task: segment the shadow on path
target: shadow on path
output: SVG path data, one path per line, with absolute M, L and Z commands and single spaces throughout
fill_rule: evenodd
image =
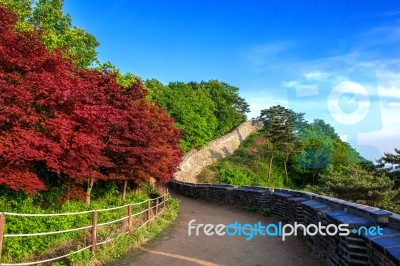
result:
M 249 223 L 253 224 L 261 221 L 263 225 L 278 222 L 276 218 L 267 218 L 257 214 L 214 203 L 209 203 L 202 200 L 196 200 L 174 194 L 181 202 L 181 211 L 176 223 L 165 230 L 160 237 L 148 244 L 143 248 L 135 248 L 122 260 L 116 261 L 108 265 L 138 265 L 142 266 L 169 265 L 173 266 L 202 265 L 208 266 L 223 265 L 252 265 L 256 266 L 271 265 L 305 265 L 310 266 L 321 265 L 312 255 L 306 244 L 294 237 L 290 237 L 283 242 L 280 237 L 256 236 L 250 241 L 246 241 L 245 236 L 203 236 L 188 236 L 188 221 L 196 219 L 195 224 L 208 223 L 216 225 L 221 223 L 226 225 L 237 221 L 241 224 Z

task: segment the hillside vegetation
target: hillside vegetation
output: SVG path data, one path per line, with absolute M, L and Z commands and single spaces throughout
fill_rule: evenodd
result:
M 399 205 L 400 192 L 398 182 L 398 173 L 366 160 L 347 143 L 341 140 L 333 128 L 323 120 L 317 119 L 312 122 L 308 122 L 303 119 L 304 114 L 294 112 L 281 106 L 274 106 L 262 111 L 258 119 L 264 126 L 262 130 L 253 134 L 243 142 L 235 154 L 205 169 L 198 177 L 199 182 L 216 183 L 239 185 L 255 185 L 273 187 L 286 187 L 294 189 L 302 189 L 343 199 L 400 212 Z M 398 154 L 387 154 L 381 159 L 382 163 L 391 163 L 398 167 L 399 163 Z
M 224 134 L 245 120 L 249 105 L 238 95 L 238 88 L 219 81 L 162 84 L 155 80 L 144 81 L 132 73 L 123 73 L 110 62 L 101 63 L 97 57 L 96 48 L 99 44 L 94 36 L 82 29 L 73 25 L 71 16 L 63 13 L 63 0 L 0 0 L 0 212 L 25 213 L 64 213 L 106 208 L 139 201 L 157 195 L 150 183 L 168 183 L 181 160 L 184 151 L 204 146 L 209 141 Z M 51 235 L 17 237 L 4 239 L 2 249 L 2 262 L 14 262 L 33 261 L 58 256 L 88 245 L 88 230 Z M 149 226 L 130 235 L 123 236 L 110 246 L 106 245 L 94 255 L 88 250 L 71 256 L 67 259 L 54 265 L 75 265 L 98 264 L 120 256 L 134 244 L 138 244 L 145 238 L 156 235 L 165 225 L 177 216 L 178 206 L 177 201 L 171 200 L 167 212 Z M 92 223 L 92 216 L 86 215 L 51 217 L 31 219 L 25 217 L 6 215 L 6 234 L 34 233 L 61 230 L 87 226 Z M 99 215 L 99 223 L 126 216 L 126 207 L 115 212 L 104 212 Z M 102 239 L 118 234 L 122 230 L 112 226 L 107 226 L 98 231 Z
M 95 37 L 72 24 L 72 18 L 62 12 L 63 1 L 31 0 L 12 1 L 0 0 L 0 139 L 0 185 L 15 191 L 23 191 L 30 195 L 55 187 L 65 188 L 63 197 L 84 200 L 89 206 L 91 193 L 96 184 L 107 182 L 118 183 L 124 196 L 128 186 L 133 186 L 153 180 L 166 184 L 171 178 L 181 160 L 183 151 L 204 146 L 209 141 L 224 134 L 245 120 L 249 105 L 238 94 L 238 88 L 219 81 L 181 83 L 176 81 L 165 86 L 156 80 L 143 81 L 131 73 L 122 74 L 111 62 L 101 64 L 97 58 L 95 50 L 98 44 Z
M 174 119 L 176 127 L 183 130 L 184 135 L 181 141 L 181 145 L 185 152 L 195 148 L 201 148 L 210 141 L 223 135 L 246 120 L 246 112 L 249 112 L 249 106 L 245 100 L 238 95 L 239 89 L 226 83 L 215 80 L 211 80 L 207 82 L 191 82 L 187 83 L 179 82 L 171 82 L 167 86 L 154 79 L 145 81 L 145 85 L 149 92 L 150 100 L 161 106 Z

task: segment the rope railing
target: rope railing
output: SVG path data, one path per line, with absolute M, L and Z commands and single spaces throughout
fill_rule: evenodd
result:
M 22 266 L 29 265 L 36 265 L 38 264 L 50 262 L 62 259 L 74 254 L 76 254 L 83 251 L 88 249 L 92 247 L 92 245 L 88 245 L 90 246 L 87 246 L 78 250 L 74 251 L 64 255 L 49 259 L 37 261 L 32 262 L 16 263 L 1 263 L 0 265 L 3 266 L 17 266 L 24 265 Z
M 88 249 L 90 249 L 94 254 L 96 247 L 113 241 L 123 235 L 139 230 L 152 221 L 158 216 L 164 212 L 164 208 L 159 212 L 160 206 L 165 207 L 165 202 L 169 200 L 169 195 L 168 191 L 164 194 L 154 199 L 148 199 L 144 201 L 136 203 L 132 203 L 121 206 L 97 210 L 91 210 L 79 212 L 43 214 L 28 214 L 5 212 L 0 213 L 0 265 L 4 266 L 35 265 L 59 260 Z M 52 235 L 78 231 L 87 229 L 91 229 L 91 244 L 75 251 L 72 251 L 67 254 L 44 260 L 28 262 L 10 263 L 2 263 L 1 258 L 3 243 L 5 238 L 42 236 L 47 235 Z M 87 214 L 92 213 L 92 225 L 57 231 L 33 233 L 9 234 L 4 234 L 6 216 L 35 217 L 63 216 L 70 215 L 76 215 Z M 124 221 L 127 221 L 127 231 L 124 226 L 125 231 L 120 233 L 115 237 L 98 242 L 97 235 L 97 227 L 104 226 Z M 97 214 L 100 212 L 104 212 L 116 210 L 126 208 L 127 208 L 128 215 L 117 219 L 100 223 L 97 223 Z M 133 218 L 145 213 L 147 213 L 145 221 L 139 226 L 133 229 L 132 226 Z M 146 203 L 147 201 L 147 208 L 141 211 L 132 214 L 132 207 Z M 154 207 L 151 202 L 155 202 Z
M 125 216 L 125 217 L 111 221 L 103 223 L 97 224 L 98 227 L 111 224 L 125 220 L 129 218 L 129 216 Z
M 135 217 L 148 211 L 147 209 L 144 210 L 138 213 L 134 214 L 132 214 L 132 217 Z
M 81 230 L 88 229 L 93 227 L 93 225 L 88 225 L 90 226 L 87 226 L 76 228 L 64 230 L 58 231 L 47 232 L 35 233 L 17 234 L 5 234 L 4 237 L 22 237 L 37 236 L 50 235 L 64 233 L 72 232 Z
M 79 212 L 63 213 L 59 213 L 41 214 L 26 214 L 20 213 L 4 212 L 3 214 L 7 215 L 8 216 L 12 216 L 29 217 L 42 217 L 59 216 L 68 216 L 79 215 L 84 214 L 91 213 L 95 210 L 90 210 L 86 211 Z
M 136 205 L 140 205 L 147 202 L 148 200 L 152 200 L 150 199 L 146 200 L 145 200 L 141 202 L 128 204 L 121 206 L 110 208 L 97 210 L 97 212 L 102 212 L 115 210 L 124 208 L 130 205 L 134 206 Z
M 78 215 L 92 213 L 95 211 L 100 212 L 110 211 L 124 208 L 128 206 L 129 205 L 140 205 L 150 200 L 152 201 L 154 199 L 149 199 L 141 202 L 128 204 L 121 206 L 114 207 L 110 208 L 95 210 L 90 210 L 78 212 L 62 213 L 39 214 L 30 214 L 18 213 L 6 212 L 2 212 L 6 215 L 11 216 L 30 217 L 38 217 L 57 216 L 65 216 Z M 163 196 L 158 197 L 159 198 Z

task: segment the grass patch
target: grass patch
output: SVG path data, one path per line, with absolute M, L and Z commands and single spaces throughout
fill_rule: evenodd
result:
M 116 240 L 98 248 L 94 256 L 89 250 L 84 253 L 72 256 L 70 260 L 73 265 L 102 265 L 123 258 L 131 249 L 142 245 L 151 239 L 157 238 L 163 230 L 177 218 L 179 210 L 179 201 L 172 198 L 167 202 L 165 211 L 152 222 L 150 226 L 146 226 L 141 229 L 128 234 L 123 235 Z
M 238 150 L 232 155 L 204 169 L 197 178 L 200 183 L 208 183 L 227 184 L 241 186 L 261 186 L 279 188 L 285 187 L 284 183 L 285 173 L 281 160 L 276 160 L 272 169 L 272 177 L 270 181 L 268 181 L 269 159 L 270 155 L 267 146 L 267 139 L 258 132 L 255 132 L 242 142 Z M 289 183 L 286 187 L 291 186 Z
M 59 188 L 52 188 L 46 192 L 30 197 L 23 193 L 6 190 L 0 190 L 0 212 L 27 213 L 36 213 L 40 214 L 53 213 L 79 212 L 88 210 L 101 209 L 124 205 L 117 185 L 111 186 L 100 187 L 93 191 L 93 198 L 90 206 L 86 206 L 83 202 L 73 200 L 63 203 L 57 201 L 64 192 Z M 27 237 L 8 237 L 4 238 L 1 263 L 16 263 L 43 260 L 63 255 L 89 245 L 91 229 L 52 235 L 47 235 Z M 6 215 L 6 221 L 5 234 L 20 234 L 58 231 L 87 226 L 92 224 L 92 213 L 87 213 L 70 216 L 32 217 L 25 217 Z M 147 233 L 137 232 L 133 233 L 130 238 L 139 240 L 152 234 L 163 223 L 172 219 L 171 215 L 177 212 L 177 204 L 173 199 L 166 205 L 168 209 L 149 227 L 144 228 Z M 127 230 L 124 220 L 114 224 L 98 227 L 98 242 L 116 237 Z M 93 260 L 90 249 L 80 253 L 72 255 L 68 260 L 53 263 L 52 265 L 86 265 L 85 262 Z M 127 216 L 127 207 L 115 210 L 98 213 L 98 224 L 118 219 Z M 127 192 L 126 203 L 141 202 L 149 198 L 148 193 Z M 132 214 L 137 213 L 147 208 L 147 203 L 133 206 Z M 145 219 L 146 212 L 139 217 L 133 219 L 133 229 L 141 224 L 141 220 Z M 123 252 L 118 253 L 108 252 L 111 257 L 122 256 Z M 125 236 L 121 236 L 115 241 L 124 243 Z M 101 254 L 102 247 L 99 251 L 95 258 Z
M 269 217 L 273 214 L 271 214 L 271 209 L 269 208 L 265 208 L 263 211 L 263 216 L 265 217 Z
M 257 212 L 258 211 L 258 207 L 254 205 L 250 207 L 245 207 L 244 209 L 249 212 Z

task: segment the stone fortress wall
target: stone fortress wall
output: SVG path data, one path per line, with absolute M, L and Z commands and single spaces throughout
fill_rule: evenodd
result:
M 239 147 L 241 141 L 245 139 L 252 133 L 259 129 L 259 125 L 248 121 L 243 123 L 237 128 L 223 137 L 213 141 L 202 150 L 189 152 L 184 158 L 179 170 L 175 175 L 175 179 L 168 184 L 174 191 L 194 197 L 203 198 L 245 208 L 256 209 L 276 215 L 291 223 L 295 222 L 307 225 L 320 223 L 325 226 L 329 224 L 348 224 L 353 228 L 375 226 L 380 225 L 383 229 L 383 235 L 351 234 L 347 236 L 325 236 L 319 235 L 306 237 L 307 242 L 312 248 L 314 253 L 328 265 L 380 265 L 389 266 L 400 265 L 400 215 L 384 210 L 329 197 L 306 192 L 284 189 L 277 189 L 262 187 L 240 187 L 228 185 L 196 184 L 196 176 L 207 166 L 218 160 L 230 155 Z
M 174 175 L 174 180 L 196 183 L 196 176 L 200 174 L 203 169 L 208 166 L 221 159 L 233 154 L 239 147 L 241 142 L 247 138 L 250 134 L 260 129 L 260 125 L 255 122 L 250 121 L 246 121 L 229 133 L 215 140 L 210 142 L 207 146 L 200 150 L 192 150 L 185 155 L 177 171 Z
M 169 184 L 173 191 L 193 197 L 206 199 L 240 207 L 259 210 L 263 212 L 267 211 L 291 223 L 297 222 L 306 226 L 312 224 L 326 226 L 330 224 L 349 224 L 350 229 L 357 228 L 375 226 L 379 225 L 383 228 L 382 235 L 370 235 L 364 234 L 360 235 L 352 233 L 347 236 L 326 236 L 318 235 L 306 237 L 307 243 L 311 246 L 313 253 L 328 265 L 377 265 L 391 266 L 400 265 L 400 215 L 387 211 L 365 205 L 357 204 L 338 199 L 306 192 L 284 189 L 274 189 L 263 187 L 240 187 L 228 185 L 196 184 L 173 180 Z

